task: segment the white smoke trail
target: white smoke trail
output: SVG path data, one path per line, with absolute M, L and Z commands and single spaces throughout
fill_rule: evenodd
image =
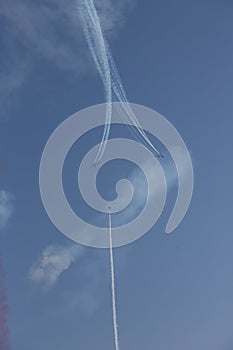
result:
M 109 63 L 111 76 L 112 88 L 117 100 L 122 103 L 121 106 L 123 110 L 122 116 L 127 122 L 131 122 L 137 129 L 131 128 L 131 130 L 136 137 L 142 143 L 148 148 L 151 149 L 152 153 L 155 152 L 159 156 L 161 155 L 159 151 L 155 148 L 147 136 L 139 122 L 136 117 L 130 105 L 125 91 L 117 68 L 112 55 L 108 44 L 105 39 L 105 44 Z
M 113 58 L 108 44 L 102 32 L 100 22 L 93 0 L 80 0 L 80 6 L 79 6 L 84 33 L 92 56 L 104 86 L 106 102 L 107 102 L 104 132 L 94 164 L 95 166 L 100 161 L 104 153 L 109 136 L 110 130 L 112 111 L 112 92 L 114 92 L 117 101 L 122 102 L 122 111 L 121 115 L 123 119 L 131 123 L 134 127 L 130 128 L 135 137 L 149 149 L 158 157 L 162 156 L 158 150 L 153 145 L 142 128 L 129 104 L 120 76 Z
M 111 218 L 110 207 L 109 210 L 109 230 L 110 250 L 110 259 L 111 275 L 111 279 L 112 299 L 112 304 L 113 322 L 114 334 L 115 350 L 119 350 L 119 338 L 118 334 L 117 317 L 116 306 L 115 279 L 114 265 L 113 252 L 112 233 L 112 227 Z
M 138 133 L 133 132 L 138 139 L 138 135 L 141 143 L 146 143 L 146 147 L 150 146 L 149 147 L 159 155 L 160 155 L 159 151 L 154 147 L 145 133 L 143 129 L 139 123 L 130 106 L 128 102 L 124 88 L 118 71 L 111 53 L 111 51 L 107 42 L 103 37 L 102 33 L 102 37 L 104 40 L 105 50 L 107 57 L 110 71 L 112 88 L 118 101 L 123 102 L 122 107 L 127 116 L 124 116 L 124 112 L 122 115 L 126 121 L 132 122 L 133 126 L 134 124 Z M 97 13 L 94 6 L 94 4 L 92 1 L 91 10 L 92 12 L 91 17 L 99 21 Z M 93 25 L 95 20 L 92 20 Z M 136 129 L 132 129 L 133 131 Z
M 98 152 L 96 157 L 94 161 L 94 165 L 98 164 L 102 157 L 106 146 L 106 141 L 109 137 L 111 121 L 112 105 L 111 106 L 112 98 L 111 77 L 109 65 L 106 50 L 104 39 L 101 28 L 100 23 L 93 1 L 85 0 L 80 0 L 80 11 L 84 33 L 91 53 L 103 83 L 105 91 L 105 96 L 107 104 L 106 107 L 106 112 L 104 132 L 102 138 Z

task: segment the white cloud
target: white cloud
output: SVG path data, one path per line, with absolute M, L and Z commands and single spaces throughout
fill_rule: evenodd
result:
M 133 206 L 130 206 L 119 215 L 119 219 L 121 223 L 127 223 L 136 217 L 142 210 L 145 204 L 146 200 L 150 202 L 157 200 L 159 195 L 162 193 L 163 186 L 162 180 L 159 175 L 151 161 L 146 159 L 142 165 L 141 163 L 141 168 L 147 168 L 150 175 L 153 176 L 153 182 L 150 183 L 150 191 L 151 192 L 147 193 L 148 190 L 147 183 L 142 175 L 141 171 L 137 168 L 132 171 L 128 179 L 134 186 L 134 188 L 138 190 L 134 193 L 134 197 L 132 201 Z M 178 176 L 175 165 L 170 158 L 166 156 L 161 162 L 166 180 L 166 184 L 168 192 L 178 186 Z M 179 180 L 183 182 L 188 180 L 188 175 L 189 163 L 187 157 L 186 150 L 179 146 L 174 146 L 171 150 L 176 157 L 179 161 Z M 127 194 L 125 191 L 126 198 L 121 198 L 122 202 L 126 202 Z M 148 195 L 147 200 L 146 195 Z
M 76 244 L 73 244 L 67 247 L 59 246 L 54 246 L 52 245 L 45 248 L 42 252 L 38 260 L 34 263 L 30 269 L 29 274 L 30 279 L 34 282 L 43 283 L 46 287 L 50 287 L 54 285 L 63 272 L 69 268 L 71 264 L 79 258 L 83 256 L 83 247 Z
M 67 247 L 55 246 L 49 246 L 43 250 L 40 257 L 33 265 L 30 270 L 30 277 L 33 282 L 41 282 L 49 286 L 51 286 L 55 284 L 63 272 L 69 268 L 71 264 L 75 262 L 79 258 L 83 256 L 84 252 L 82 247 L 78 245 L 73 244 Z M 141 211 L 143 207 L 143 201 L 146 197 L 147 187 L 140 171 L 137 169 L 130 174 L 129 179 L 135 186 L 138 189 L 136 194 L 133 199 L 133 205 L 129 208 L 120 214 L 121 223 L 126 223 L 133 219 L 137 213 Z M 156 196 L 160 193 L 161 189 L 160 177 L 158 177 L 155 168 L 150 166 L 149 162 L 145 160 L 150 173 L 152 173 L 154 181 L 151 185 L 151 191 L 148 197 L 149 201 L 155 200 Z M 180 179 L 185 180 L 187 173 L 187 168 L 189 164 L 186 164 L 186 151 L 179 147 L 174 147 L 173 151 L 179 159 L 179 163 L 183 165 L 179 169 L 179 175 Z M 171 162 L 170 160 L 165 158 L 162 162 L 167 163 L 168 169 L 166 173 L 166 177 L 168 190 L 177 185 L 177 174 L 174 167 L 170 168 Z M 78 305 L 82 299 L 88 299 L 84 296 L 83 291 L 80 291 L 80 298 L 76 296 L 71 302 Z M 101 223 L 101 216 L 96 219 Z M 92 276 L 96 276 L 94 272 Z M 143 167 L 145 164 L 142 164 L 142 169 Z
M 85 264 L 82 265 L 82 272 L 81 283 L 77 279 L 77 283 L 74 283 L 73 288 L 67 287 L 65 286 L 62 293 L 63 304 L 66 305 L 66 309 L 69 308 L 73 310 L 77 308 L 82 312 L 90 315 L 96 312 L 96 311 L 100 306 L 106 296 L 106 292 L 103 292 L 102 287 L 107 282 L 103 281 L 106 277 L 106 267 L 102 266 L 107 262 L 103 261 L 100 254 L 94 255 L 94 260 L 85 260 Z M 29 271 L 29 277 L 34 283 L 42 285 L 45 289 L 47 291 L 57 283 L 62 274 L 70 268 L 71 264 L 76 262 L 83 257 L 85 251 L 82 246 L 73 243 L 68 246 L 62 246 L 52 245 L 45 248 L 40 255 L 39 259 L 33 263 Z
M 69 2 L 62 0 L 58 1 L 52 0 L 41 0 L 37 2 L 33 2 L 30 0 L 9 0 L 0 2 L 0 16 L 3 24 L 1 29 L 2 33 L 2 53 L 1 64 L 3 72 L 0 77 L 0 87 L 1 101 L 3 101 L 11 96 L 12 92 L 16 91 L 24 82 L 39 59 L 44 59 L 50 61 L 60 69 L 70 71 L 78 76 L 86 73 L 91 68 L 91 61 L 83 35 L 82 29 L 79 23 L 79 17 L 77 7 L 75 1 Z M 95 0 L 104 30 L 107 35 L 115 34 L 124 21 L 125 14 L 132 3 L 132 0 Z
M 13 39 L 15 45 L 20 44 L 22 49 L 26 49 L 28 53 L 32 53 L 39 57 L 48 59 L 61 68 L 72 70 L 80 68 L 81 54 L 71 40 L 72 36 L 71 34 L 75 32 L 76 41 L 80 41 L 80 28 L 78 24 L 78 20 L 75 21 L 75 17 L 77 17 L 71 7 L 67 5 L 64 1 L 56 2 L 52 0 L 49 2 L 41 2 L 36 4 L 26 0 L 11 0 L 2 4 L 0 8 L 0 14 L 5 18 L 6 24 L 5 28 L 7 35 Z
M 12 194 L 6 191 L 2 190 L 0 192 L 0 230 L 4 229 L 8 223 L 13 213 L 14 206 L 13 205 L 14 198 Z
M 95 0 L 96 7 L 99 15 L 102 27 L 106 35 L 115 35 L 117 31 L 124 23 L 128 10 L 132 8 L 134 6 L 135 2 L 134 0 L 120 0 L 116 1 L 110 0 Z

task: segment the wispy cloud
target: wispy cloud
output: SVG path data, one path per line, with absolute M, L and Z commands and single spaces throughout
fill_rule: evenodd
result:
M 0 230 L 4 229 L 7 225 L 13 213 L 14 207 L 13 203 L 14 201 L 14 196 L 10 193 L 6 191 L 2 190 L 0 192 Z
M 42 283 L 45 287 L 52 287 L 57 281 L 63 272 L 69 268 L 71 264 L 79 258 L 83 256 L 84 251 L 82 247 L 76 244 L 71 245 L 66 247 L 53 245 L 46 247 L 42 252 L 38 260 L 34 262 L 30 269 L 29 274 L 30 279 L 34 282 L 38 283 Z
M 1 54 L 1 62 L 2 72 L 0 76 L 0 95 L 1 103 L 5 102 L 25 81 L 33 69 L 35 69 L 39 59 L 46 60 L 51 62 L 60 69 L 70 71 L 78 76 L 85 74 L 91 67 L 89 54 L 84 39 L 76 4 L 79 0 L 68 2 L 64 0 L 57 1 L 53 0 L 42 0 L 35 2 L 28 0 L 10 0 L 0 2 L 0 15 L 3 24 L 1 29 L 2 33 Z M 125 15 L 132 4 L 132 0 L 121 0 L 117 1 L 109 0 L 96 0 L 96 3 L 105 33 L 109 36 L 117 33 L 118 28 L 121 27 L 124 22 Z
M 120 0 L 116 1 L 110 0 L 95 0 L 95 4 L 99 15 L 102 27 L 106 35 L 116 35 L 116 33 L 119 29 L 124 23 L 126 19 L 126 15 L 130 9 L 134 7 L 136 1 L 134 0 Z
M 94 259 L 86 259 L 84 264 L 77 271 L 77 277 L 81 270 L 81 274 L 79 279 L 75 278 L 76 282 L 72 283 L 72 286 L 63 286 L 62 295 L 63 304 L 71 310 L 78 309 L 82 312 L 90 315 L 96 312 L 106 297 L 106 291 L 103 291 L 103 285 L 106 286 L 106 269 L 105 260 L 101 258 L 102 256 L 98 254 L 94 254 Z M 40 256 L 32 265 L 29 271 L 29 277 L 34 283 L 43 287 L 46 292 L 56 285 L 63 274 L 70 268 L 72 264 L 76 263 L 80 260 L 85 257 L 85 248 L 72 242 L 69 246 L 64 246 L 52 245 L 47 247 L 41 252 Z
M 69 268 L 71 264 L 84 255 L 84 248 L 76 244 L 72 244 L 68 247 L 58 246 L 47 246 L 42 252 L 39 259 L 33 264 L 30 270 L 30 277 L 32 281 L 45 284 L 52 287 L 58 280 L 62 273 Z M 120 225 L 125 224 L 132 220 L 143 209 L 145 200 L 154 201 L 161 190 L 161 179 L 157 176 L 156 169 L 148 163 L 146 167 L 153 175 L 154 182 L 150 186 L 151 191 L 146 197 L 147 189 L 147 185 L 141 172 L 137 169 L 132 171 L 128 178 L 137 190 L 133 200 L 132 206 L 121 212 L 115 221 Z M 170 160 L 165 159 L 164 162 L 169 171 L 165 172 L 168 190 L 170 190 L 176 186 L 177 186 L 177 175 L 174 166 Z M 180 169 L 179 175 L 183 180 L 186 176 L 187 170 L 186 157 L 185 152 L 182 148 L 176 147 L 173 150 L 180 159 L 183 166 Z M 102 217 L 98 216 L 95 220 L 99 223 L 102 223 Z M 72 301 L 75 303 L 79 303 L 79 298 L 77 302 L 76 298 Z M 81 298 L 85 297 L 81 293 Z M 145 164 L 142 164 L 142 169 L 143 167 Z
M 150 192 L 147 194 L 148 188 L 147 182 L 140 169 L 136 167 L 131 173 L 127 179 L 133 184 L 135 190 L 133 199 L 130 205 L 122 212 L 117 215 L 117 221 L 113 220 L 120 225 L 125 224 L 129 222 L 139 215 L 145 205 L 146 201 L 150 203 L 158 200 L 158 196 L 163 192 L 163 186 L 162 179 L 159 175 L 159 173 L 154 165 L 150 160 L 145 159 L 145 161 L 141 165 L 141 169 L 145 168 L 148 169 L 148 174 L 153 178 L 153 182 L 150 183 Z M 178 176 L 175 165 L 170 158 L 167 153 L 166 157 L 161 161 L 161 165 L 163 169 L 166 180 L 166 184 L 168 192 L 178 187 Z M 183 182 L 187 180 L 189 175 L 188 168 L 189 170 L 189 164 L 186 152 L 183 148 L 178 146 L 174 146 L 171 150 L 176 157 L 179 161 L 179 180 Z M 126 198 L 128 198 L 127 192 L 125 192 L 125 198 L 121 198 L 122 202 L 126 202 Z

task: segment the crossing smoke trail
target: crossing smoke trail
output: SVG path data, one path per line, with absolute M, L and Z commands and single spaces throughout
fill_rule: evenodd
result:
M 111 280 L 112 300 L 112 304 L 113 322 L 114 334 L 115 350 L 119 350 L 119 339 L 118 335 L 117 318 L 116 305 L 115 286 L 115 280 L 114 265 L 113 252 L 112 233 L 112 228 L 110 208 L 109 209 L 109 232 L 110 252 L 110 260 L 111 276 Z
M 106 115 L 104 131 L 98 152 L 94 162 L 94 165 L 98 164 L 102 157 L 106 146 L 106 142 L 108 139 L 110 131 L 111 116 L 111 112 L 112 106 L 111 107 L 112 97 L 111 78 L 109 64 L 107 56 L 105 44 L 98 16 L 92 1 L 80 0 L 80 11 L 83 29 L 89 48 L 103 83 L 105 92 L 106 106 Z
M 0 350 L 11 350 L 9 343 L 9 331 L 7 325 L 7 314 L 8 308 L 7 303 L 6 292 L 4 286 L 4 275 L 1 258 L 0 256 Z
M 121 102 L 122 111 L 121 115 L 123 119 L 134 126 L 130 128 L 135 137 L 158 157 L 163 157 L 157 149 L 153 145 L 142 128 L 129 104 L 121 79 L 107 42 L 103 35 L 99 19 L 93 0 L 79 0 L 79 7 L 82 25 L 86 40 L 90 51 L 100 76 L 104 86 L 106 102 L 106 112 L 104 132 L 102 138 L 96 158 L 94 162 L 94 165 L 98 164 L 102 157 L 109 137 L 111 121 L 112 108 L 111 104 L 113 99 L 112 92 L 113 92 L 117 101 Z

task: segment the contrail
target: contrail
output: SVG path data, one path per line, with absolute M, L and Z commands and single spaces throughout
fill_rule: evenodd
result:
M 127 121 L 132 123 L 136 128 L 136 129 L 133 128 L 132 130 L 135 135 L 142 143 L 146 143 L 146 147 L 150 147 L 154 151 L 155 151 L 157 155 L 160 155 L 159 151 L 155 149 L 155 148 L 150 141 L 138 121 L 131 108 L 125 93 L 121 79 L 113 58 L 108 44 L 102 33 L 101 32 L 101 36 L 104 41 L 103 42 L 105 46 L 104 47 L 105 54 L 107 55 L 108 63 L 111 79 L 111 85 L 116 97 L 119 102 L 123 102 L 122 105 L 124 111 L 127 115 L 122 114 L 122 117 Z M 99 24 L 99 20 L 94 4 L 92 0 L 89 1 L 92 3 L 90 8 L 92 12 L 91 17 L 98 19 Z M 92 20 L 93 25 L 95 20 Z M 100 73 L 100 71 L 102 70 L 98 69 Z M 101 26 L 100 29 L 101 31 Z
M 79 6 L 82 25 L 85 37 L 90 51 L 104 86 L 106 105 L 105 127 L 97 155 L 93 165 L 97 165 L 104 153 L 107 143 L 109 137 L 112 113 L 112 105 L 113 97 L 113 92 L 117 101 L 121 102 L 122 111 L 121 116 L 122 118 L 134 126 L 129 128 L 136 138 L 158 157 L 162 157 L 161 153 L 154 147 L 138 121 L 128 101 L 120 76 L 113 58 L 108 44 L 103 34 L 101 27 L 100 22 L 93 0 L 79 0 Z
M 108 139 L 110 131 L 112 108 L 112 98 L 111 77 L 104 39 L 101 28 L 99 18 L 96 11 L 93 1 L 87 0 L 80 0 L 80 11 L 82 23 L 84 34 L 86 38 L 88 46 L 93 58 L 103 83 L 105 91 L 106 107 L 106 112 L 104 132 L 102 138 L 98 152 L 93 165 L 97 165 L 101 159 L 104 153 L 106 146 L 106 142 Z
M 113 252 L 112 233 L 111 213 L 110 212 L 111 208 L 109 208 L 109 232 L 110 252 L 110 259 L 111 275 L 111 279 L 112 299 L 112 308 L 113 320 L 114 338 L 115 346 L 115 350 L 119 350 L 119 340 L 118 333 L 117 318 L 116 305 L 115 280 L 114 265 Z
M 122 103 L 121 106 L 123 110 L 122 117 L 124 119 L 128 122 L 132 123 L 136 128 L 130 128 L 136 138 L 154 153 L 159 156 L 161 156 L 160 152 L 155 148 L 147 136 L 139 122 L 136 117 L 130 105 L 123 86 L 120 75 L 117 68 L 107 41 L 105 39 L 105 45 L 107 49 L 107 53 L 110 69 L 112 85 L 112 88 L 117 100 Z
M 0 257 L 0 349 L 3 350 L 10 350 L 11 348 L 9 344 L 9 330 L 7 326 L 7 312 L 8 310 L 6 293 L 4 285 L 4 276 L 1 259 Z

